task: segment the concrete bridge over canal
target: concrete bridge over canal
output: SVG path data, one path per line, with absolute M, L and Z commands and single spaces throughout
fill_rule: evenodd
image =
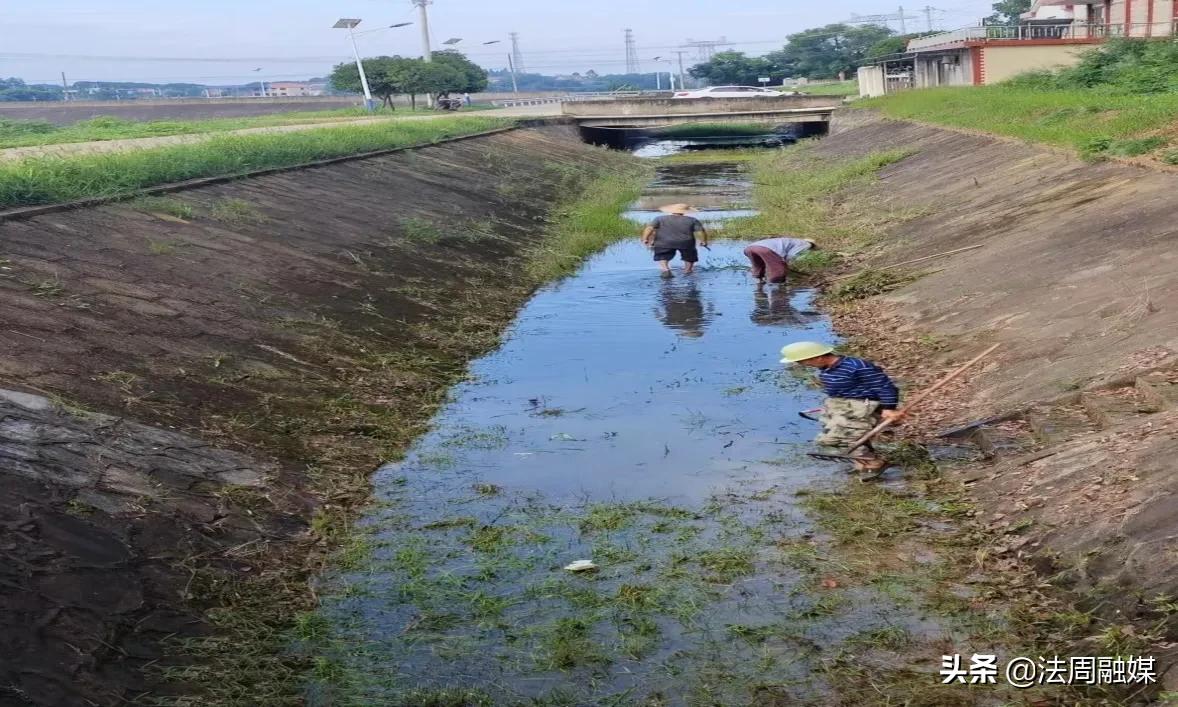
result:
M 779 98 L 704 98 L 698 99 L 642 98 L 565 102 L 562 107 L 562 113 L 576 121 L 581 128 L 645 128 L 697 123 L 757 123 L 772 124 L 795 123 L 828 123 L 835 109 L 841 105 L 843 98 L 835 96 L 805 95 L 783 96 Z

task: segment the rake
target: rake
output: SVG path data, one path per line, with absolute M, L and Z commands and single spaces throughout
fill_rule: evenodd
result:
M 915 396 L 899 410 L 903 414 L 908 413 L 930 396 L 960 376 L 999 348 L 1000 344 L 995 344 L 971 360 L 949 374 L 930 387 Z M 828 461 L 856 461 L 852 454 L 865 445 L 893 424 L 892 420 L 884 420 L 871 430 L 855 441 L 845 454 L 808 453 L 810 457 Z

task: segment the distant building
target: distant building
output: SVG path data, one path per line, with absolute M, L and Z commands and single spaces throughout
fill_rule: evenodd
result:
M 948 85 L 983 85 L 996 83 L 1028 71 L 1056 69 L 1075 65 L 1084 52 L 1110 38 L 1130 37 L 1141 38 L 1178 36 L 1178 0 L 1095 0 L 1088 2 L 1057 0 L 1035 0 L 1030 10 L 1020 16 L 1019 24 L 1011 26 L 977 26 L 910 39 L 905 54 L 885 58 L 860 69 L 860 94 L 870 96 L 910 88 L 923 88 Z
M 270 97 L 297 97 L 320 96 L 324 95 L 326 88 L 326 84 L 315 84 L 304 82 L 272 82 L 266 84 L 266 95 Z

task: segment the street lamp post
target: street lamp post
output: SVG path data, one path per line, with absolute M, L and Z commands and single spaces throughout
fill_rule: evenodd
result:
M 372 112 L 374 109 L 374 103 L 365 71 L 360 56 L 355 38 L 354 28 L 362 21 L 360 19 L 348 18 L 341 18 L 332 28 L 343 28 L 348 30 L 349 36 L 353 49 L 356 63 L 365 98 L 365 106 L 367 111 Z
M 259 80 L 260 88 L 260 97 L 264 98 L 267 97 L 267 93 L 265 84 L 264 80 L 260 76 Z M 255 69 L 254 68 L 254 72 L 261 72 L 263 67 L 259 67 Z
M 671 91 L 675 91 L 675 79 L 673 69 L 668 69 L 669 87 Z M 660 56 L 653 58 L 653 61 L 666 64 L 669 66 L 673 67 L 673 63 L 670 59 L 665 59 Z M 656 71 L 656 88 L 661 91 L 661 72 Z
M 430 44 L 430 36 L 428 14 L 427 6 L 432 3 L 432 0 L 412 0 L 413 4 L 418 7 L 423 50 L 422 59 L 427 62 L 432 61 L 432 52 Z

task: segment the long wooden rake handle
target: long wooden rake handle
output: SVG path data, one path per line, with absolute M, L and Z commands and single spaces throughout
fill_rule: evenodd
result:
M 900 413 L 907 413 L 933 394 L 960 376 L 999 348 L 1001 344 L 995 344 L 954 371 L 948 374 L 936 383 L 915 396 L 905 405 L 900 409 Z M 848 451 L 848 456 L 893 424 L 892 420 L 884 420 L 874 428 L 857 440 Z

